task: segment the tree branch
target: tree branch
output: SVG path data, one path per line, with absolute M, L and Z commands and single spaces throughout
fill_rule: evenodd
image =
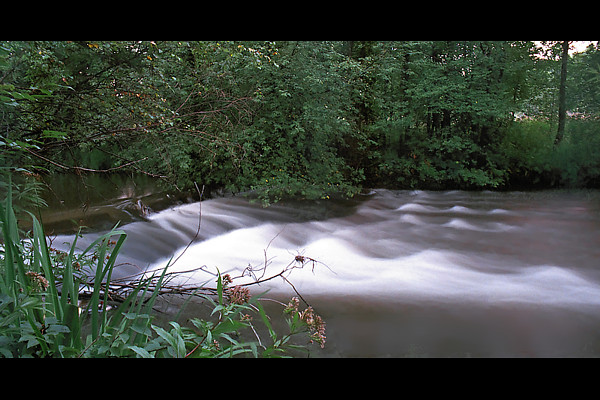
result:
M 39 158 L 51 164 L 63 169 L 68 170 L 91 172 L 105 173 L 110 172 L 121 169 L 134 164 L 144 161 L 148 159 L 148 156 L 138 160 L 128 162 L 119 166 L 106 169 L 94 169 L 76 166 L 70 166 L 64 165 L 49 159 L 37 153 L 30 149 L 25 148 L 26 151 L 34 156 Z M 166 176 L 160 176 L 154 175 L 152 176 L 164 178 Z

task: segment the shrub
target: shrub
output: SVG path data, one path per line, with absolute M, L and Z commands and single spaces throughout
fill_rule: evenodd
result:
M 565 137 L 557 147 L 553 154 L 552 163 L 560 172 L 560 182 L 562 186 L 571 187 L 597 187 L 600 183 L 600 122 L 573 119 L 568 121 L 567 128 L 567 133 Z
M 598 134 L 600 130 L 598 121 L 570 119 L 568 123 L 565 137 L 558 145 L 554 145 L 555 130 L 550 122 L 533 120 L 516 122 L 508 129 L 500 148 L 509 177 L 509 187 L 527 186 L 531 188 L 564 187 L 598 187 L 600 180 L 600 138 Z
M 552 157 L 554 138 L 554 132 L 550 123 L 545 121 L 529 120 L 514 123 L 508 128 L 500 146 L 500 152 L 504 158 L 505 168 L 508 174 L 508 187 L 517 187 L 521 185 L 528 185 L 537 186 L 553 184 L 552 171 Z

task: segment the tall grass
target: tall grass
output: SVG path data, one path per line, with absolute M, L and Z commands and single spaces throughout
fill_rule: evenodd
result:
M 0 350 L 4 356 L 66 356 L 79 355 L 84 347 L 81 336 L 82 328 L 89 318 L 91 322 L 91 339 L 95 340 L 108 329 L 107 293 L 103 288 L 102 282 L 109 283 L 118 252 L 126 238 L 125 232 L 114 229 L 98 238 L 79 254 L 75 253 L 77 236 L 63 262 L 63 270 L 59 275 L 55 264 L 51 257 L 43 227 L 34 215 L 30 214 L 32 221 L 32 231 L 29 240 L 22 240 L 20 236 L 10 194 L 8 194 L 5 205 L 0 204 L 0 221 L 2 225 L 3 248 L 4 252 L 0 277 L 0 317 Z M 79 298 L 83 284 L 74 271 L 93 250 L 96 254 L 95 274 L 89 302 L 84 310 L 79 307 Z M 109 249 L 109 245 L 116 236 L 115 248 Z
M 217 280 L 216 299 L 205 297 L 213 306 L 212 321 L 192 317 L 189 328 L 172 321 L 166 327 L 153 325 L 153 307 L 163 284 L 169 264 L 158 274 L 143 278 L 131 286 L 131 291 L 115 310 L 108 310 L 110 284 L 118 253 L 126 240 L 126 233 L 115 226 L 111 231 L 99 237 L 82 252 L 76 252 L 77 236 L 60 262 L 60 268 L 48 245 L 42 225 L 33 214 L 29 214 L 33 220 L 31 235 L 25 240 L 21 237 L 9 192 L 4 204 L 0 204 L 0 218 L 2 237 L 0 245 L 0 356 L 7 357 L 183 357 L 286 356 L 290 350 L 305 350 L 304 346 L 292 344 L 291 337 L 300 333 L 308 333 L 310 340 L 324 344 L 324 335 L 315 335 L 314 317 L 310 308 L 302 312 L 295 308 L 286 310 L 289 333 L 280 335 L 275 332 L 257 296 L 231 301 L 231 297 L 241 291 L 229 287 L 219 273 Z M 267 329 L 270 343 L 260 338 L 250 315 L 254 311 Z M 251 332 L 256 340 L 241 339 L 240 332 L 244 329 Z M 84 264 L 92 273 L 93 280 L 80 270 Z M 83 307 L 82 296 L 88 301 Z

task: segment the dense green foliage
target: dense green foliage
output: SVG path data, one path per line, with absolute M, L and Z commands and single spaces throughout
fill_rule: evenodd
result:
M 597 44 L 569 57 L 566 84 L 567 119 L 565 136 L 556 144 L 561 66 L 561 42 L 504 41 L 290 42 L 96 42 L 91 41 L 37 42 L 2 42 L 0 50 L 0 137 L 3 163 L 38 173 L 41 167 L 54 171 L 137 171 L 164 178 L 165 184 L 182 189 L 193 188 L 194 181 L 210 189 L 255 190 L 267 201 L 290 195 L 322 199 L 334 194 L 351 195 L 362 187 L 461 189 L 579 186 L 598 186 L 600 174 L 600 153 L 598 149 L 600 49 Z

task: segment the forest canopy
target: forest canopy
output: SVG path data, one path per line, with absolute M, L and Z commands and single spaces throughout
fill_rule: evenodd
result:
M 356 194 L 361 188 L 383 187 L 399 189 L 509 189 L 573 187 L 597 188 L 600 184 L 600 46 L 594 41 L 582 52 L 568 51 L 574 42 L 492 41 L 109 41 L 0 41 L 0 167 L 23 174 L 141 172 L 158 178 L 171 189 L 190 190 L 196 182 L 211 190 L 242 191 L 253 190 L 267 202 L 287 196 L 314 198 Z

